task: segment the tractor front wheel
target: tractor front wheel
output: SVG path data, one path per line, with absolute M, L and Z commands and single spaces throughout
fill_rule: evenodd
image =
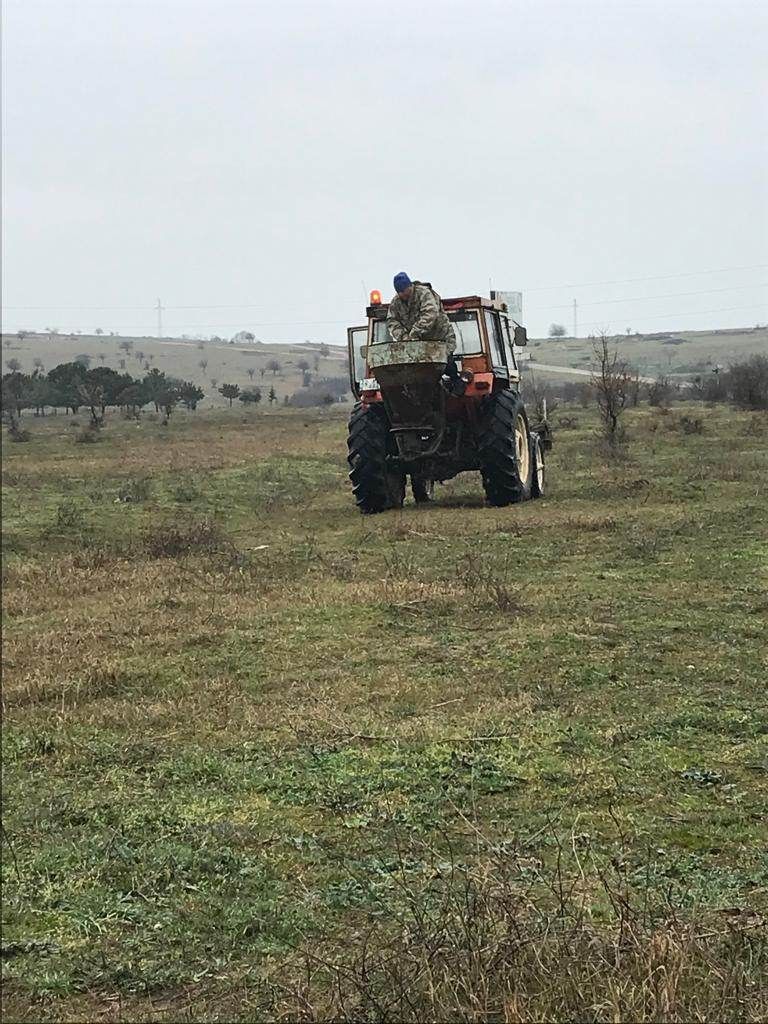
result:
M 366 515 L 402 507 L 405 495 L 406 478 L 405 474 L 391 468 L 387 461 L 387 455 L 394 451 L 386 412 L 382 406 L 357 404 L 351 415 L 348 430 L 348 459 L 355 500 L 360 511 Z
M 500 507 L 527 500 L 531 497 L 534 466 L 534 452 L 525 408 L 522 400 L 516 392 L 503 389 L 487 399 L 479 443 L 482 480 L 489 505 Z

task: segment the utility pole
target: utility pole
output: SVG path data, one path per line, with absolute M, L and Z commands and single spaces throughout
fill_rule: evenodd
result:
M 577 336 L 578 323 L 577 318 L 577 301 L 575 298 L 573 301 L 573 337 L 576 338 Z
M 163 309 L 160 298 L 158 298 L 156 307 L 157 313 L 157 334 L 158 338 L 162 338 L 162 313 Z

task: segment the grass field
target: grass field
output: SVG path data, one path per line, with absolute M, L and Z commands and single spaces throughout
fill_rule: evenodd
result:
M 175 415 L 170 426 L 111 418 L 98 445 L 75 444 L 66 417 L 24 418 L 33 440 L 4 446 L 4 1017 L 5 1021 L 534 1020 L 765 1020 L 768 910 L 766 695 L 768 636 L 768 422 L 765 416 L 688 405 L 683 410 L 631 410 L 627 458 L 604 461 L 590 413 L 575 409 L 575 428 L 556 432 L 546 499 L 504 509 L 483 508 L 479 478 L 467 474 L 439 489 L 436 504 L 363 519 L 354 509 L 346 474 L 343 412 Z

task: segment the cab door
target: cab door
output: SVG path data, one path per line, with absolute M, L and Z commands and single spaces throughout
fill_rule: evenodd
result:
M 347 328 L 350 386 L 355 397 L 359 399 L 361 395 L 360 382 L 366 378 L 366 351 L 368 335 L 368 324 L 360 326 Z

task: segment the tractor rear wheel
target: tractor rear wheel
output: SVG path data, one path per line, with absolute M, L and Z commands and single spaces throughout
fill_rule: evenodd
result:
M 381 406 L 358 404 L 353 411 L 348 425 L 348 459 L 355 502 L 363 514 L 371 514 L 402 507 L 405 495 L 406 475 L 389 467 L 387 459 L 393 448 L 386 411 Z
M 526 411 L 522 399 L 515 391 L 502 390 L 488 398 L 479 443 L 482 478 L 488 504 L 499 507 L 528 500 L 532 494 L 533 449 Z

